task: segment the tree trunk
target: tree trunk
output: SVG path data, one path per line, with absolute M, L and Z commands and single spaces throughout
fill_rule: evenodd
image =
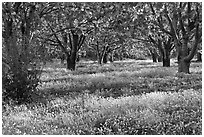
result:
M 79 38 L 77 34 L 73 34 L 73 46 L 72 46 L 70 54 L 67 58 L 67 69 L 72 70 L 72 71 L 75 70 L 76 63 L 77 53 L 78 42 L 78 38 Z
M 69 57 L 68 59 L 67 57 L 67 69 L 72 70 L 72 71 L 75 70 L 76 62 L 73 58 Z
M 163 57 L 163 67 L 170 67 L 170 57 L 165 57 L 167 58 Z
M 163 57 L 163 67 L 170 67 L 170 52 L 167 48 L 162 51 L 164 51 L 163 54 L 164 52 Z
M 190 60 L 188 60 L 186 59 L 189 54 L 190 49 L 187 47 L 187 42 L 189 41 L 185 40 L 183 44 L 177 46 L 178 54 L 178 72 L 190 73 L 189 69 L 190 65 Z
M 190 73 L 189 69 L 190 67 L 190 62 L 188 62 L 183 59 L 181 59 L 178 63 L 178 72 Z

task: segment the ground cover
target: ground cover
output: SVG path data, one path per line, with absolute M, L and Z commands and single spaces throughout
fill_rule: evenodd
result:
M 141 61 L 130 60 L 126 61 L 120 61 L 110 64 L 100 66 L 93 62 L 79 62 L 77 71 L 70 72 L 64 69 L 62 65 L 57 62 L 51 63 L 46 66 L 41 77 L 42 82 L 37 93 L 33 97 L 34 103 L 17 106 L 8 105 L 4 107 L 2 115 L 2 130 L 3 134 L 59 134 L 129 134 L 169 134 L 167 135 L 193 134 L 200 135 L 202 130 L 202 82 L 202 75 L 201 63 L 192 62 L 191 69 L 192 74 L 177 74 L 177 64 L 172 61 L 171 68 L 163 68 L 161 63 L 154 63 L 147 61 Z

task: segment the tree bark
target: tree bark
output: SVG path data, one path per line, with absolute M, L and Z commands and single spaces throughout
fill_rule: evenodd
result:
M 76 63 L 77 53 L 78 42 L 79 36 L 78 35 L 73 33 L 73 42 L 70 54 L 67 58 L 67 69 L 72 70 L 72 71 L 75 70 Z
M 170 67 L 170 50 L 169 47 L 168 49 L 166 45 L 165 48 L 163 50 L 163 57 L 162 55 L 163 59 L 163 67 Z
M 187 58 L 189 54 L 190 50 L 187 46 L 188 40 L 186 39 L 184 39 L 184 43 L 179 45 L 177 45 L 178 55 L 178 72 L 190 73 L 189 69 L 190 65 L 190 60 L 188 59 Z
M 185 61 L 185 59 L 181 59 L 178 63 L 178 72 L 190 73 L 189 69 L 190 67 L 190 61 Z

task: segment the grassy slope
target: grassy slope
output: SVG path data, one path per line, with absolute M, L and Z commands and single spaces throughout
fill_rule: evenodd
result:
M 202 89 L 201 64 L 197 63 L 193 63 L 191 69 L 192 74 L 176 74 L 177 69 L 176 64 L 172 64 L 173 67 L 167 68 L 160 67 L 160 63 L 155 64 L 148 62 L 133 62 L 118 62 L 101 66 L 89 63 L 79 63 L 77 71 L 73 72 L 67 71 L 63 69 L 54 69 L 60 66 L 58 63 L 51 67 L 48 65 L 41 78 L 43 82 L 39 88 L 39 91 L 44 98 L 39 96 L 35 97 L 36 102 L 30 105 L 12 106 L 7 106 L 3 113 L 3 123 L 2 127 L 3 134 L 201 134 L 202 119 L 201 111 Z

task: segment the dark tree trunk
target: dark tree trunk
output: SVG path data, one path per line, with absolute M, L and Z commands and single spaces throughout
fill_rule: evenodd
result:
M 67 69 L 71 70 L 75 70 L 76 63 L 77 53 L 78 42 L 78 38 L 79 38 L 77 34 L 73 34 L 73 45 L 71 49 L 70 56 L 67 57 Z
M 184 41 L 184 43 L 178 46 L 177 45 L 178 55 L 178 72 L 190 73 L 189 69 L 190 67 L 190 59 L 186 60 L 188 59 L 186 59 L 189 54 L 190 50 L 187 46 L 187 41 L 188 40 Z
M 178 63 L 178 72 L 190 73 L 189 69 L 190 67 L 190 62 L 186 61 L 183 59 L 181 59 Z
M 163 67 L 170 67 L 170 51 L 168 49 L 164 49 L 165 54 L 164 52 L 163 57 Z
M 169 57 L 164 58 L 163 56 L 163 67 L 170 67 L 170 57 Z
M 67 69 L 72 70 L 72 71 L 75 70 L 76 62 L 73 58 L 67 58 Z

